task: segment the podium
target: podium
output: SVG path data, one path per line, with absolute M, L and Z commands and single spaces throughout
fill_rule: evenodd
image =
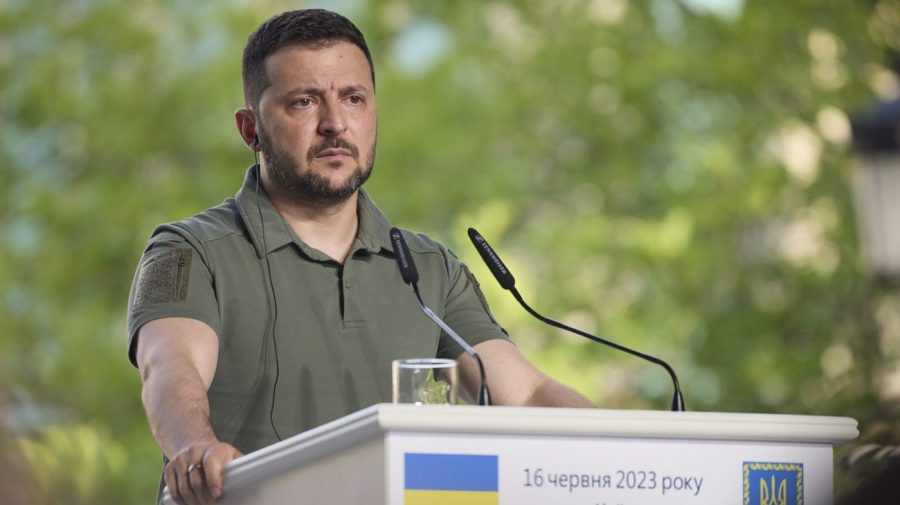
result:
M 833 502 L 833 447 L 858 437 L 857 421 L 842 417 L 722 413 L 468 406 L 426 406 L 378 404 L 239 458 L 226 467 L 223 505 L 304 504 L 377 505 L 460 504 L 543 505 L 742 504 L 749 505 L 792 504 L 827 505 Z

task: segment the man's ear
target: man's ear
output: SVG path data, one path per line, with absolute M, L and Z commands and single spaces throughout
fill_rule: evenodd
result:
M 253 151 L 259 151 L 259 140 L 255 116 L 252 110 L 248 108 L 240 108 L 235 111 L 235 120 L 238 131 L 244 143 Z

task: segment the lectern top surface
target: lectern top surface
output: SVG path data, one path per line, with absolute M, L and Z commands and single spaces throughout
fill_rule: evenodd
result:
M 378 404 L 355 414 L 375 422 L 385 431 L 409 431 L 465 433 L 530 434 L 630 438 L 663 438 L 839 444 L 852 440 L 858 436 L 857 422 L 852 418 L 823 416 L 706 412 L 688 412 L 621 410 L 458 406 L 425 406 Z

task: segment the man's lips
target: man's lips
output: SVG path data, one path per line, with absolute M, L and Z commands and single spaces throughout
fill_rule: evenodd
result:
M 342 149 L 325 149 L 317 154 L 316 157 L 324 157 L 345 156 L 351 156 L 350 151 Z

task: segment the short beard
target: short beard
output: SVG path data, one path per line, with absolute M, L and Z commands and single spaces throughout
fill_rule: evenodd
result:
M 276 148 L 265 131 L 260 126 L 259 131 L 260 150 L 266 162 L 266 171 L 276 187 L 294 199 L 306 205 L 313 205 L 319 207 L 329 207 L 344 202 L 363 186 L 373 171 L 377 140 L 373 145 L 367 160 L 368 164 L 364 169 L 359 165 L 360 160 L 357 148 L 345 140 L 335 137 L 330 138 L 320 144 L 312 147 L 307 155 L 307 161 L 311 163 L 319 152 L 331 148 L 343 148 L 349 150 L 357 162 L 357 167 L 343 185 L 333 189 L 327 180 L 311 169 L 298 176 L 296 169 L 299 165 L 291 154 Z

